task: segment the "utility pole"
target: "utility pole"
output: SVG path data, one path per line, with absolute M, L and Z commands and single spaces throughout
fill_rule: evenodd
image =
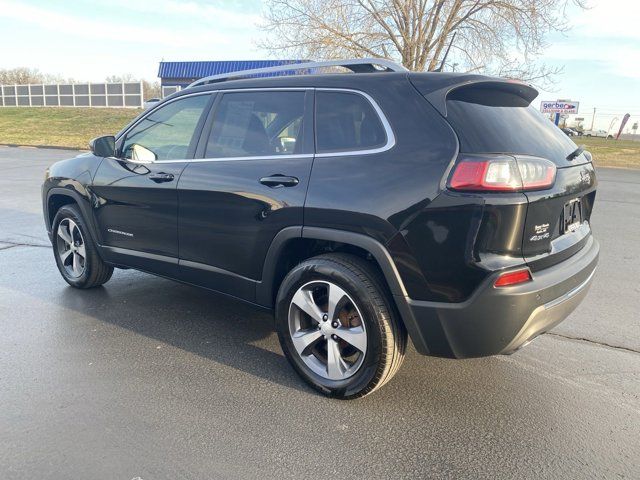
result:
M 593 110 L 593 114 L 592 119 L 591 126 L 590 130 L 593 131 L 594 127 L 594 124 L 596 112 L 596 107 L 594 107 Z

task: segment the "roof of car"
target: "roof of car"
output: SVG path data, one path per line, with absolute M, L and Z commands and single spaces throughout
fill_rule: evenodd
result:
M 401 78 L 406 79 L 408 75 L 404 72 L 398 73 L 381 72 L 379 73 L 355 73 L 292 75 L 273 77 L 260 77 L 228 80 L 184 89 L 180 93 L 190 93 L 204 91 L 226 90 L 240 88 L 268 88 L 272 87 L 277 88 L 300 87 L 332 87 L 339 86 L 355 88 L 358 85 L 365 85 L 384 81 L 397 80 Z
M 376 73 L 338 73 L 294 75 L 271 77 L 259 77 L 228 80 L 184 89 L 179 93 L 183 94 L 204 91 L 223 90 L 241 88 L 300 87 L 326 87 L 339 86 L 355 88 L 359 85 L 363 86 L 382 83 L 400 79 L 409 79 L 418 81 L 427 89 L 422 92 L 427 93 L 445 88 L 459 85 L 490 81 L 495 82 L 503 82 L 526 85 L 520 82 L 492 76 L 464 73 L 438 72 L 378 72 Z
M 273 77 L 264 77 L 227 80 L 184 89 L 174 94 L 170 98 L 199 92 L 238 89 L 265 88 L 346 88 L 366 91 L 371 88 L 400 81 L 410 81 L 421 93 L 426 96 L 437 109 L 446 116 L 446 110 L 445 101 L 448 93 L 454 89 L 466 86 L 476 85 L 494 88 L 498 86 L 531 101 L 536 97 L 538 92 L 531 86 L 518 81 L 483 75 L 465 73 L 437 72 L 381 72 L 372 73 L 339 73 L 292 75 Z

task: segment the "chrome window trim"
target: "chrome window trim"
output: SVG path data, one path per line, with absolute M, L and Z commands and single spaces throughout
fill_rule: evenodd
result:
M 296 159 L 313 158 L 315 154 L 284 154 L 282 155 L 256 156 L 234 157 L 221 157 L 197 159 L 181 160 L 160 160 L 153 162 L 157 164 L 189 162 L 190 163 L 218 162 L 229 161 L 238 161 L 261 160 L 284 159 Z
M 386 139 L 385 145 L 371 149 L 355 150 L 343 150 L 334 152 L 318 153 L 271 155 L 265 156 L 221 157 L 216 157 L 197 159 L 158 160 L 146 163 L 162 164 L 167 163 L 196 163 L 230 161 L 266 160 L 277 159 L 297 159 L 368 155 L 385 152 L 394 147 L 396 143 L 396 137 L 386 116 L 376 101 L 367 93 L 356 89 L 324 87 L 264 87 L 262 88 L 239 88 L 210 90 L 182 95 L 157 105 L 125 130 L 116 139 L 116 143 L 138 124 L 159 107 L 164 106 L 175 101 L 192 96 L 244 92 L 269 91 L 307 91 L 311 90 L 349 93 L 363 96 L 372 106 L 382 124 L 385 131 Z M 133 163 L 142 163 L 126 159 L 118 159 Z

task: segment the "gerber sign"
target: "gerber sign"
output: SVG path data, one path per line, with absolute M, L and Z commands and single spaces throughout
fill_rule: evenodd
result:
M 576 114 L 578 113 L 579 102 L 568 101 L 562 100 L 558 100 L 554 101 L 542 101 L 541 104 L 540 111 L 543 113 Z

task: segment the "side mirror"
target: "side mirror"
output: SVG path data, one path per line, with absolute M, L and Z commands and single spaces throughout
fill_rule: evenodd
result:
M 92 139 L 89 144 L 91 150 L 94 155 L 101 157 L 115 157 L 115 136 L 103 136 Z

